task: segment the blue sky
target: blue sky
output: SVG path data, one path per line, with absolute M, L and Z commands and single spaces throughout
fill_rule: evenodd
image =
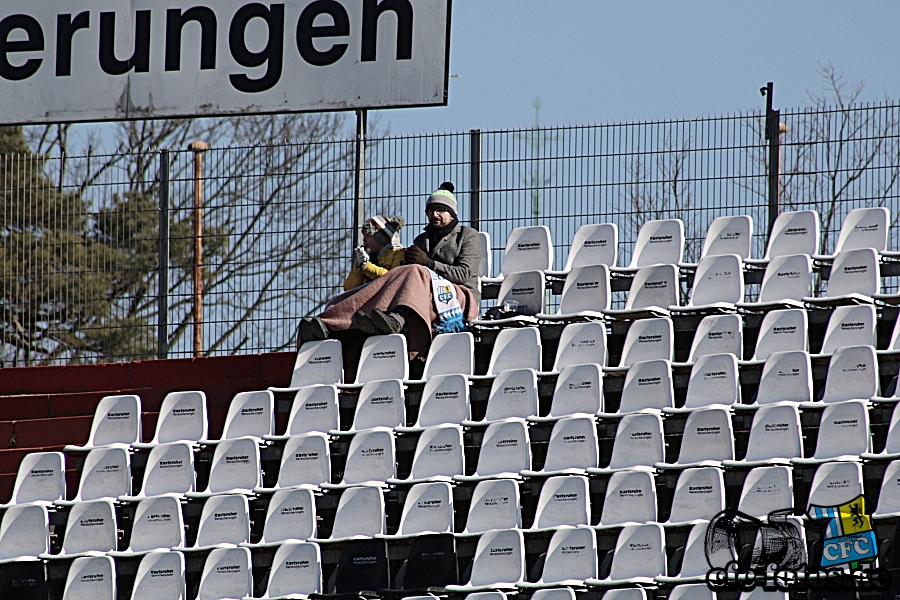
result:
M 799 107 L 808 102 L 807 91 L 820 91 L 819 63 L 832 62 L 850 84 L 865 80 L 864 100 L 900 99 L 900 2 L 794 1 L 713 2 L 709 1 L 657 2 L 644 0 L 616 2 L 577 0 L 453 0 L 450 71 L 462 77 L 450 79 L 448 107 L 381 111 L 380 124 L 396 133 L 527 127 L 535 122 L 534 100 L 540 98 L 542 124 L 597 123 L 652 120 L 670 117 L 714 115 L 765 107 L 758 90 L 770 80 L 775 84 L 775 107 Z

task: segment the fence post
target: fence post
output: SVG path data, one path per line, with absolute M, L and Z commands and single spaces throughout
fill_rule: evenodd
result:
M 361 226 L 365 219 L 364 197 L 365 193 L 365 175 L 367 119 L 367 109 L 357 109 L 356 114 L 355 159 L 353 232 L 350 237 L 354 247 L 362 244 Z
M 766 97 L 766 107 L 765 138 L 768 143 L 767 178 L 768 198 L 768 233 L 770 237 L 776 219 L 780 211 L 780 143 L 781 139 L 780 122 L 780 110 L 773 110 L 773 82 L 768 82 L 765 88 L 760 90 Z
M 202 280 L 203 266 L 203 235 L 202 231 L 203 179 L 203 154 L 209 147 L 207 143 L 198 140 L 190 143 L 187 149 L 193 152 L 194 164 L 194 191 L 193 214 L 193 258 L 194 262 L 193 275 L 193 357 L 201 357 L 203 353 L 203 284 Z
M 477 230 L 480 230 L 480 224 L 481 202 L 480 194 L 481 190 L 481 129 L 472 129 L 470 132 L 470 176 L 471 187 L 470 198 L 470 226 Z
M 168 149 L 161 149 L 159 157 L 159 230 L 158 234 L 159 240 L 158 257 L 159 263 L 158 286 L 157 332 L 158 358 L 163 359 L 168 357 L 168 299 L 169 277 L 169 190 L 170 180 L 169 169 L 170 161 Z

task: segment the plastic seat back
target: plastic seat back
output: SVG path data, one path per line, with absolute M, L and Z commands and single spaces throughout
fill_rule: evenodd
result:
M 735 304 L 744 300 L 744 290 L 743 269 L 740 257 L 732 254 L 724 255 L 708 256 L 701 259 L 697 267 L 690 299 L 688 306 L 701 306 L 722 303 Z
M 514 228 L 508 236 L 501 266 L 501 272 L 505 277 L 513 273 L 531 270 L 546 270 L 552 267 L 554 255 L 550 232 L 548 226 L 527 226 Z
M 348 487 L 342 494 L 336 511 L 331 537 L 335 539 L 360 536 L 369 537 L 385 533 L 385 517 L 384 500 L 381 488 L 374 486 Z
M 351 441 L 347 456 L 342 484 L 352 485 L 370 482 L 384 482 L 391 478 L 395 477 L 395 451 L 394 440 L 391 430 L 375 430 L 363 431 L 356 433 Z
M 764 364 L 757 393 L 756 404 L 762 405 L 785 401 L 795 402 L 799 403 L 812 401 L 812 372 L 809 354 L 805 351 L 795 351 L 775 351 L 769 355 Z
M 312 385 L 302 388 L 296 392 L 291 409 L 288 426 L 286 431 L 287 435 L 295 435 L 313 432 L 326 432 L 339 429 L 338 391 L 335 385 Z
M 139 397 L 135 395 L 117 395 L 103 397 L 97 405 L 86 447 L 100 447 L 115 444 L 125 444 L 129 445 L 141 441 L 141 402 Z
M 768 244 L 766 255 L 767 260 L 779 256 L 800 254 L 813 255 L 818 253 L 819 243 L 819 216 L 817 212 L 812 210 L 785 212 L 778 215 L 773 225 Z
M 52 502 L 65 499 L 64 455 L 59 452 L 31 452 L 21 459 L 9 504 L 22 504 L 34 502 Z
M 732 424 L 729 411 L 721 408 L 706 408 L 694 411 L 689 415 L 684 427 L 682 442 L 678 463 L 685 464 L 707 461 L 734 460 L 734 444 Z
M 521 514 L 519 489 L 517 483 L 510 479 L 495 479 L 480 481 L 473 491 L 465 528 L 465 533 L 479 533 L 494 529 L 521 528 Z
M 423 389 L 417 422 L 417 427 L 428 427 L 447 424 L 457 424 L 469 418 L 469 384 L 467 378 L 462 374 L 449 374 L 447 375 L 436 375 L 428 379 Z
M 821 464 L 816 471 L 811 485 L 808 501 L 808 507 L 816 506 L 829 507 L 840 505 L 850 501 L 863 493 L 862 465 L 857 462 L 831 462 Z
M 881 282 L 877 251 L 871 248 L 862 248 L 854 250 L 845 250 L 837 254 L 834 258 L 825 297 L 832 298 L 849 294 L 860 294 L 864 296 L 871 296 L 880 292 Z
M 549 416 L 554 417 L 562 417 L 577 414 L 594 414 L 603 410 L 603 394 L 602 369 L 598 363 L 570 365 L 562 369 L 558 376 L 550 409 Z
M 690 521 L 700 519 L 711 520 L 716 514 L 725 509 L 725 488 L 723 474 L 721 470 L 715 467 L 687 468 L 678 477 L 673 497 L 669 521 L 675 523 Z
M 669 593 L 668 600 L 716 600 L 715 592 L 705 583 L 697 584 L 685 584 L 674 587 Z M 694 543 L 701 544 L 701 539 L 696 539 Z M 704 563 L 709 570 L 708 563 Z
M 636 467 L 651 467 L 664 460 L 664 446 L 662 420 L 659 414 L 637 414 L 625 415 L 619 422 L 616 433 L 609 466 L 612 469 L 624 469 Z
M 114 499 L 131 493 L 131 484 L 130 455 L 124 447 L 97 447 L 90 451 L 84 461 L 76 501 L 87 501 L 101 499 Z
M 173 551 L 166 552 L 154 552 L 144 555 L 139 564 L 132 592 L 131 600 L 164 600 L 186 598 L 185 573 L 185 562 L 183 554 Z
M 691 348 L 689 360 L 693 362 L 706 355 L 729 353 L 740 359 L 743 351 L 743 323 L 741 317 L 735 314 L 727 314 L 723 315 L 707 315 L 700 321 L 695 333 Z
M 832 354 L 842 347 L 851 346 L 876 346 L 876 312 L 873 305 L 848 305 L 836 307 L 832 313 L 828 323 L 821 351 L 822 354 Z
M 796 405 L 779 404 L 760 406 L 755 412 L 751 426 L 745 461 L 766 461 L 776 459 L 790 459 L 802 457 L 802 445 L 799 413 Z
M 428 380 L 435 376 L 453 374 L 470 375 L 474 374 L 474 338 L 470 332 L 460 332 L 456 333 L 446 333 L 435 335 L 430 348 L 424 369 L 423 379 Z
M 26 557 L 35 557 L 49 551 L 49 527 L 48 512 L 46 506 L 40 505 L 14 505 L 4 511 L 0 525 L 0 560 L 8 560 Z
M 874 346 L 844 346 L 835 351 L 830 362 L 822 400 L 827 403 L 839 402 L 858 399 L 869 400 L 878 394 L 878 364 Z
M 657 264 L 677 264 L 682 261 L 685 239 L 683 222 L 679 219 L 668 219 L 664 220 L 650 220 L 643 223 L 638 233 L 629 267 L 633 268 Z
M 570 315 L 585 311 L 601 312 L 609 309 L 611 299 L 609 269 L 606 265 L 575 267 L 568 275 L 564 284 L 557 314 L 562 315 Z
M 514 420 L 496 422 L 489 425 L 484 434 L 480 450 L 476 472 L 476 476 L 499 476 L 516 474 L 531 467 L 531 459 L 528 429 L 523 421 Z
M 800 301 L 804 298 L 811 295 L 812 271 L 812 264 L 810 256 L 805 254 L 794 254 L 774 257 L 767 266 L 763 278 L 758 299 L 759 303 L 782 302 L 787 300 Z
M 141 496 L 157 496 L 167 494 L 183 495 L 194 490 L 195 483 L 194 460 L 193 451 L 191 445 L 185 442 L 174 442 L 155 446 L 151 451 L 147 459 L 141 492 Z
M 871 451 L 871 438 L 869 426 L 869 415 L 864 401 L 851 400 L 827 405 L 822 413 L 820 422 L 816 448 L 813 458 L 820 460 L 832 459 L 842 456 L 856 456 Z
M 895 460 L 887 465 L 882 479 L 876 512 L 876 514 L 883 514 L 900 512 L 900 460 Z
M 890 223 L 890 211 L 884 207 L 854 208 L 844 218 L 835 248 L 835 253 L 847 250 L 863 248 L 871 248 L 880 253 L 886 250 L 888 230 Z
M 249 509 L 247 497 L 243 495 L 234 494 L 214 496 L 207 499 L 202 510 L 196 540 L 196 547 L 204 547 L 222 544 L 231 544 L 235 545 L 249 541 L 250 532 Z
M 540 492 L 533 525 L 533 529 L 546 529 L 565 526 L 589 525 L 590 513 L 590 497 L 588 480 L 585 476 L 577 475 L 564 475 L 547 478 L 544 482 Z
M 403 334 L 369 336 L 363 345 L 356 379 L 356 383 L 362 384 L 375 380 L 394 379 L 407 380 L 409 375 L 409 368 L 406 338 Z
M 900 407 L 900 402 L 894 408 L 888 430 L 884 452 L 890 454 L 900 454 Z
M 262 539 L 262 543 L 272 543 L 301 540 L 306 540 L 316 536 L 316 507 L 312 490 L 308 489 L 283 489 L 275 492 L 269 501 Z
M 286 442 L 283 450 L 278 479 L 278 487 L 284 488 L 296 486 L 319 486 L 324 483 L 330 483 L 331 475 L 331 462 L 327 434 L 316 432 L 291 436 Z
M 66 600 L 117 600 L 116 573 L 113 557 L 105 556 L 77 557 L 69 567 L 62 598 Z
M 745 513 L 758 518 L 764 517 L 773 511 L 789 508 L 793 508 L 793 479 L 790 467 L 784 466 L 768 466 L 753 468 L 745 478 L 738 505 L 738 510 Z
M 590 578 L 596 578 L 598 567 L 596 534 L 594 530 L 587 527 L 558 529 L 551 538 L 547 552 L 540 582 L 544 584 L 552 584 L 570 581 L 583 581 Z
M 594 468 L 598 466 L 598 442 L 595 419 L 591 416 L 570 416 L 559 419 L 554 425 L 548 445 L 546 458 L 543 469 L 545 471 Z
M 706 533 L 709 523 L 704 521 L 693 525 L 688 535 L 685 545 L 680 571 L 678 576 L 684 578 L 694 578 L 705 577 L 710 568 L 710 564 L 726 564 L 733 559 L 730 548 L 722 546 L 713 551 L 708 562 L 706 555 Z M 712 591 L 704 583 L 703 590 L 695 591 L 701 598 L 705 597 L 712 600 Z M 683 593 L 678 597 L 688 600 L 694 599 L 693 595 L 687 596 Z
M 164 550 L 184 546 L 184 524 L 179 501 L 176 497 L 167 496 L 154 498 L 145 498 L 139 502 L 135 512 L 128 552 L 146 552 Z
M 700 357 L 692 368 L 684 408 L 700 408 L 716 405 L 732 406 L 739 401 L 739 377 L 737 359 L 733 354 L 713 354 Z
M 414 455 L 410 479 L 424 479 L 436 477 L 451 477 L 464 474 L 463 453 L 463 439 L 462 428 L 457 425 L 442 425 L 428 428 L 424 430 L 418 439 Z
M 78 502 L 71 507 L 66 525 L 65 532 L 60 554 L 65 555 L 87 552 L 99 552 L 103 553 L 116 550 L 117 538 L 116 516 L 111 500 L 96 500 L 84 502 Z
M 487 405 L 485 419 L 487 421 L 494 421 L 512 418 L 524 418 L 537 415 L 538 405 L 537 374 L 533 369 L 509 369 L 498 373 L 492 383 Z
M 251 493 L 254 488 L 259 487 L 261 483 L 259 447 L 255 439 L 250 437 L 224 440 L 216 446 L 211 463 L 207 492 L 215 494 L 220 493 Z
M 322 592 L 322 570 L 320 550 L 318 544 L 307 542 L 286 542 L 279 547 L 274 556 L 266 591 L 263 598 L 275 598 L 287 596 L 291 594 L 301 594 L 306 595 Z
M 200 580 L 197 600 L 219 600 L 225 598 L 242 598 L 251 596 L 253 587 L 251 554 L 249 549 L 240 547 L 238 548 L 220 548 L 212 550 L 206 559 Z
M 260 438 L 274 433 L 274 395 L 271 391 L 263 390 L 264 391 L 241 392 L 235 395 L 230 403 L 222 436 L 222 440 L 233 439 L 249 436 Z
M 404 503 L 398 533 L 404 535 L 453 533 L 453 495 L 451 486 L 448 482 L 417 483 L 409 490 Z
M 452 533 L 416 536 L 412 541 L 407 561 L 407 568 L 402 587 L 406 590 L 420 590 L 430 588 L 441 588 L 447 585 L 458 583 L 459 579 L 458 559 L 456 549 L 456 539 Z
M 765 361 L 772 354 L 776 352 L 793 351 L 808 351 L 808 318 L 805 309 L 786 309 L 770 311 L 764 317 L 761 324 L 753 359 Z
M 478 276 L 479 278 L 492 276 L 492 253 L 490 236 L 488 232 L 478 231 L 478 237 L 481 257 Z
M 617 525 L 628 523 L 638 523 L 653 522 L 657 520 L 657 501 L 655 481 L 651 472 L 646 470 L 624 470 L 615 472 L 608 481 L 600 524 L 604 526 Z
M 503 329 L 498 333 L 493 346 L 489 365 L 488 374 L 495 375 L 504 370 L 520 368 L 531 368 L 537 370 L 541 370 L 541 345 L 539 329 L 535 327 L 524 327 L 520 328 Z
M 615 580 L 626 579 L 638 577 L 655 577 L 666 574 L 665 543 L 662 526 L 655 524 L 626 525 L 619 534 L 613 556 L 610 573 L 610 579 Z
M 625 306 L 625 310 L 636 310 L 654 308 L 666 309 L 671 306 L 679 304 L 678 268 L 673 264 L 642 266 L 635 274 L 631 284 Z
M 580 226 L 575 232 L 567 259 L 565 270 L 571 270 L 579 267 L 597 265 L 604 265 L 611 267 L 616 266 L 618 246 L 618 226 L 613 223 L 604 223 L 602 224 L 588 224 Z
M 598 322 L 588 322 L 586 323 L 573 323 L 566 325 L 561 334 L 558 346 L 553 369 L 558 372 L 570 365 L 592 363 L 607 367 L 608 358 L 607 353 L 607 334 L 605 324 Z
M 318 384 L 328 385 L 332 384 L 343 383 L 343 364 L 342 345 L 340 341 L 335 339 L 325 339 L 327 340 L 310 341 L 304 342 L 298 351 L 291 378 L 290 387 L 295 388 Z
M 542 271 L 532 270 L 518 271 L 508 274 L 503 281 L 498 292 L 497 305 L 502 307 L 506 302 L 513 301 L 518 303 L 519 309 L 528 308 L 535 314 L 543 312 L 544 296 L 544 275 Z
M 498 586 L 506 587 L 520 583 L 524 580 L 525 562 L 525 550 L 522 530 L 510 529 L 505 530 L 494 530 L 484 533 L 479 539 L 472 564 L 470 585 L 474 587 L 491 586 Z
M 708 228 L 701 253 L 701 257 L 731 254 L 737 255 L 742 259 L 749 259 L 753 228 L 752 218 L 747 215 L 737 215 L 735 216 L 723 216 L 715 218 Z
M 387 379 L 385 380 L 371 380 L 364 384 L 359 394 L 352 430 L 364 430 L 379 427 L 391 427 L 406 426 L 405 417 L 404 388 L 402 381 L 395 379 Z
M 388 549 L 386 540 L 380 539 L 358 539 L 347 542 L 343 549 L 337 566 L 334 573 L 334 592 L 338 594 L 354 594 L 362 590 L 377 589 L 385 589 L 390 587 L 390 576 L 388 558 Z
M 674 330 L 672 320 L 665 317 L 642 319 L 632 322 L 627 333 L 623 348 L 620 366 L 629 367 L 638 361 L 665 360 L 672 360 L 674 345 Z
M 624 414 L 649 409 L 658 409 L 674 407 L 674 395 L 670 363 L 666 360 L 647 360 L 632 364 L 625 378 L 620 404 L 618 412 Z
M 163 400 L 159 413 L 156 430 L 153 440 L 153 444 L 159 444 L 183 441 L 194 442 L 207 438 L 208 434 L 207 403 L 205 393 L 200 391 L 169 392 Z

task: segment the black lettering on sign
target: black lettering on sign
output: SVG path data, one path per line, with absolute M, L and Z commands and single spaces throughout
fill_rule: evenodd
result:
M 306 7 L 301 14 L 297 26 L 296 35 L 297 47 L 300 54 L 305 61 L 314 66 L 327 66 L 336 62 L 345 54 L 348 44 L 333 43 L 328 50 L 319 51 L 312 41 L 317 38 L 347 37 L 350 33 L 350 25 L 349 16 L 343 6 L 334 0 L 317 0 Z M 332 25 L 314 25 L 315 19 L 321 15 L 331 16 Z
M 283 64 L 284 4 L 273 4 L 268 8 L 262 4 L 252 3 L 242 7 L 234 16 L 229 31 L 229 45 L 232 55 L 237 63 L 244 67 L 253 68 L 266 65 L 266 73 L 258 79 L 252 79 L 243 74 L 233 74 L 228 77 L 234 88 L 241 92 L 252 93 L 263 92 L 275 86 L 280 80 Z M 268 37 L 265 48 L 257 52 L 252 52 L 247 48 L 245 36 L 248 25 L 253 18 L 263 19 L 268 27 Z
M 18 14 L 9 16 L 0 21 L 0 76 L 12 81 L 24 80 L 33 75 L 39 69 L 43 59 L 33 58 L 26 60 L 22 65 L 15 66 L 9 62 L 9 53 L 21 52 L 40 51 L 44 50 L 44 34 L 38 21 L 31 16 Z M 10 34 L 17 29 L 24 30 L 27 35 L 27 40 L 15 41 L 9 41 Z

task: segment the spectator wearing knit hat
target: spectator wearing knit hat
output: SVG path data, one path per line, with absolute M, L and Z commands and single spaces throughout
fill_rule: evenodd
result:
M 353 249 L 352 259 L 353 263 L 351 270 L 344 282 L 343 287 L 345 291 L 356 288 L 382 276 L 393 268 L 403 264 L 405 252 L 403 247 L 399 240 L 399 233 L 405 224 L 405 220 L 402 216 L 387 217 L 383 215 L 376 215 L 368 218 L 362 227 L 363 245 Z

